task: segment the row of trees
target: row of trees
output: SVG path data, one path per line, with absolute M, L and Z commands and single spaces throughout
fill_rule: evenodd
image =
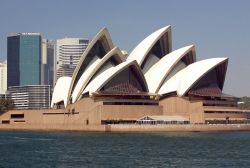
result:
M 10 110 L 14 108 L 14 105 L 13 100 L 9 99 L 0 99 L 0 113 L 3 112 Z
M 243 97 L 239 99 L 238 102 L 239 102 L 238 107 L 244 109 L 250 109 L 250 97 Z

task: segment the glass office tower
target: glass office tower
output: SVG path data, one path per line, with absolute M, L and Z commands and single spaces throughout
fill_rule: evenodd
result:
M 40 85 L 41 83 L 41 34 L 39 33 L 16 33 L 7 37 L 7 72 L 8 70 L 7 79 L 7 83 L 8 87 L 12 86 L 35 85 Z

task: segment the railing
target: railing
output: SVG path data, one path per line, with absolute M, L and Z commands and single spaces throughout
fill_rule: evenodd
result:
M 223 106 L 232 107 L 236 107 L 237 106 L 236 102 L 232 101 L 223 101 L 209 100 L 203 100 L 203 105 L 206 106 Z

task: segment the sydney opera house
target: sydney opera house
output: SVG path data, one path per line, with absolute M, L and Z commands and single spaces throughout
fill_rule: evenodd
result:
M 51 109 L 45 110 L 36 110 L 36 112 L 14 110 L 10 113 L 2 117 L 2 121 L 18 122 L 55 123 L 69 123 L 88 125 L 122 124 L 165 123 L 240 123 L 247 121 L 248 116 L 244 111 L 237 108 L 235 98 L 222 92 L 225 80 L 228 62 L 228 58 L 213 58 L 200 61 L 196 61 L 196 55 L 195 46 L 191 45 L 172 51 L 172 37 L 171 26 L 166 26 L 152 33 L 138 44 L 129 54 L 121 50 L 113 44 L 110 34 L 106 28 L 101 29 L 92 40 L 84 52 L 74 72 L 72 77 L 63 77 L 59 78 L 54 88 L 51 105 Z

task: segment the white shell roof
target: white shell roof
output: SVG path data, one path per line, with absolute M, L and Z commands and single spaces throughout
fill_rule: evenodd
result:
M 80 78 L 72 94 L 72 103 L 73 103 L 77 100 L 78 100 L 86 86 L 89 81 L 93 76 L 101 67 L 109 58 L 110 58 L 115 56 L 120 58 L 117 59 L 121 60 L 121 62 L 125 60 L 124 56 L 123 55 L 118 47 L 115 47 L 109 52 L 101 59 L 97 58 L 91 65 L 87 67 L 85 71 Z
M 174 76 L 164 83 L 163 84 L 160 89 L 158 93 L 159 94 L 165 94 L 173 92 L 177 92 L 179 83 L 180 83 L 180 80 L 185 69 L 182 69 L 182 70 L 175 74 Z
M 193 63 L 194 64 L 191 64 L 184 69 L 180 71 L 166 82 L 163 84 L 159 91 L 159 94 L 165 94 L 176 91 L 178 96 L 182 96 L 185 95 L 188 90 L 200 79 L 211 70 L 221 64 L 229 60 L 227 59 L 229 58 L 210 58 L 212 59 L 208 59 Z
M 68 92 L 70 87 L 71 79 L 71 77 L 60 77 L 57 81 L 56 85 L 55 85 L 52 97 L 51 106 L 52 108 L 54 104 L 60 102 L 60 101 L 64 101 L 64 105 L 66 105 Z
M 127 59 L 128 60 L 136 60 L 140 66 L 143 62 L 143 61 L 148 53 L 154 45 L 161 37 L 163 35 L 167 32 L 169 31 L 170 33 L 171 29 L 171 26 L 166 26 L 156 31 L 151 34 L 138 44 L 130 54 Z
M 144 80 L 144 77 L 138 65 L 135 60 L 129 60 L 131 61 L 126 61 L 114 67 L 112 67 L 108 69 L 96 77 L 95 79 L 90 82 L 83 92 L 83 94 L 89 92 L 90 95 L 92 95 L 92 93 L 97 91 L 99 90 L 116 75 L 123 70 L 128 67 L 132 65 L 137 66 L 138 71 L 139 69 L 140 74 Z M 146 86 L 146 82 L 145 80 L 145 84 Z
M 194 46 L 192 45 L 178 49 L 166 55 L 159 60 L 153 62 L 157 62 L 146 71 L 144 76 L 140 67 L 143 62 L 150 51 L 159 39 L 168 32 L 169 36 L 168 38 L 169 48 L 171 52 L 171 26 L 167 26 L 155 31 L 138 44 L 128 57 L 126 61 L 116 66 L 112 67 L 112 64 L 105 65 L 107 60 L 115 55 L 120 57 L 121 61 L 125 60 L 123 53 L 118 48 L 114 48 L 109 32 L 106 28 L 101 29 L 89 44 L 81 57 L 72 77 L 63 77 L 59 78 L 54 88 L 51 104 L 51 108 L 56 103 L 63 101 L 66 107 L 71 97 L 73 103 L 79 99 L 81 95 L 89 92 L 90 96 L 94 92 L 98 91 L 114 77 L 120 72 L 130 66 L 132 66 L 137 69 L 144 82 L 145 87 L 152 93 L 165 94 L 173 92 L 176 92 L 178 96 L 183 96 L 204 76 L 210 71 L 218 66 L 223 64 L 228 61 L 228 58 L 215 58 L 204 60 L 190 64 L 185 68 L 181 70 L 172 77 L 168 76 L 173 69 L 178 70 L 180 68 L 176 68 L 179 64 L 181 59 L 189 52 L 195 52 Z M 96 42 L 104 37 L 105 48 L 111 50 L 101 59 L 97 57 L 92 60 L 87 66 L 85 70 L 80 75 L 79 71 L 84 62 L 86 57 Z M 219 80 L 221 88 L 223 87 L 224 80 Z M 224 71 L 222 70 L 219 76 L 223 76 Z M 193 58 L 191 62 L 196 60 L 194 53 Z M 79 81 L 74 81 L 78 77 Z M 103 64 L 106 67 L 101 68 Z M 72 90 L 74 84 L 75 86 L 74 90 Z
M 168 54 L 162 58 L 155 64 L 145 73 L 145 77 L 148 85 L 149 91 L 149 92 L 153 93 L 157 93 L 168 74 L 170 73 L 172 69 L 185 55 L 191 51 L 194 51 L 194 45 L 190 45 L 176 50 Z M 193 60 L 195 60 L 195 55 L 193 55 Z
M 72 89 L 76 77 L 79 72 L 79 70 L 83 63 L 86 57 L 91 50 L 92 48 L 99 39 L 104 36 L 106 37 L 108 44 L 112 50 L 113 47 L 114 49 L 114 45 L 113 45 L 111 37 L 107 29 L 107 28 L 103 27 L 105 28 L 102 28 L 90 42 L 85 50 L 82 55 L 76 67 L 72 76 L 72 80 L 70 85 L 69 92 L 67 98 L 67 102 L 66 106 L 67 105 L 69 100 L 71 96 L 70 94 L 73 92 Z

